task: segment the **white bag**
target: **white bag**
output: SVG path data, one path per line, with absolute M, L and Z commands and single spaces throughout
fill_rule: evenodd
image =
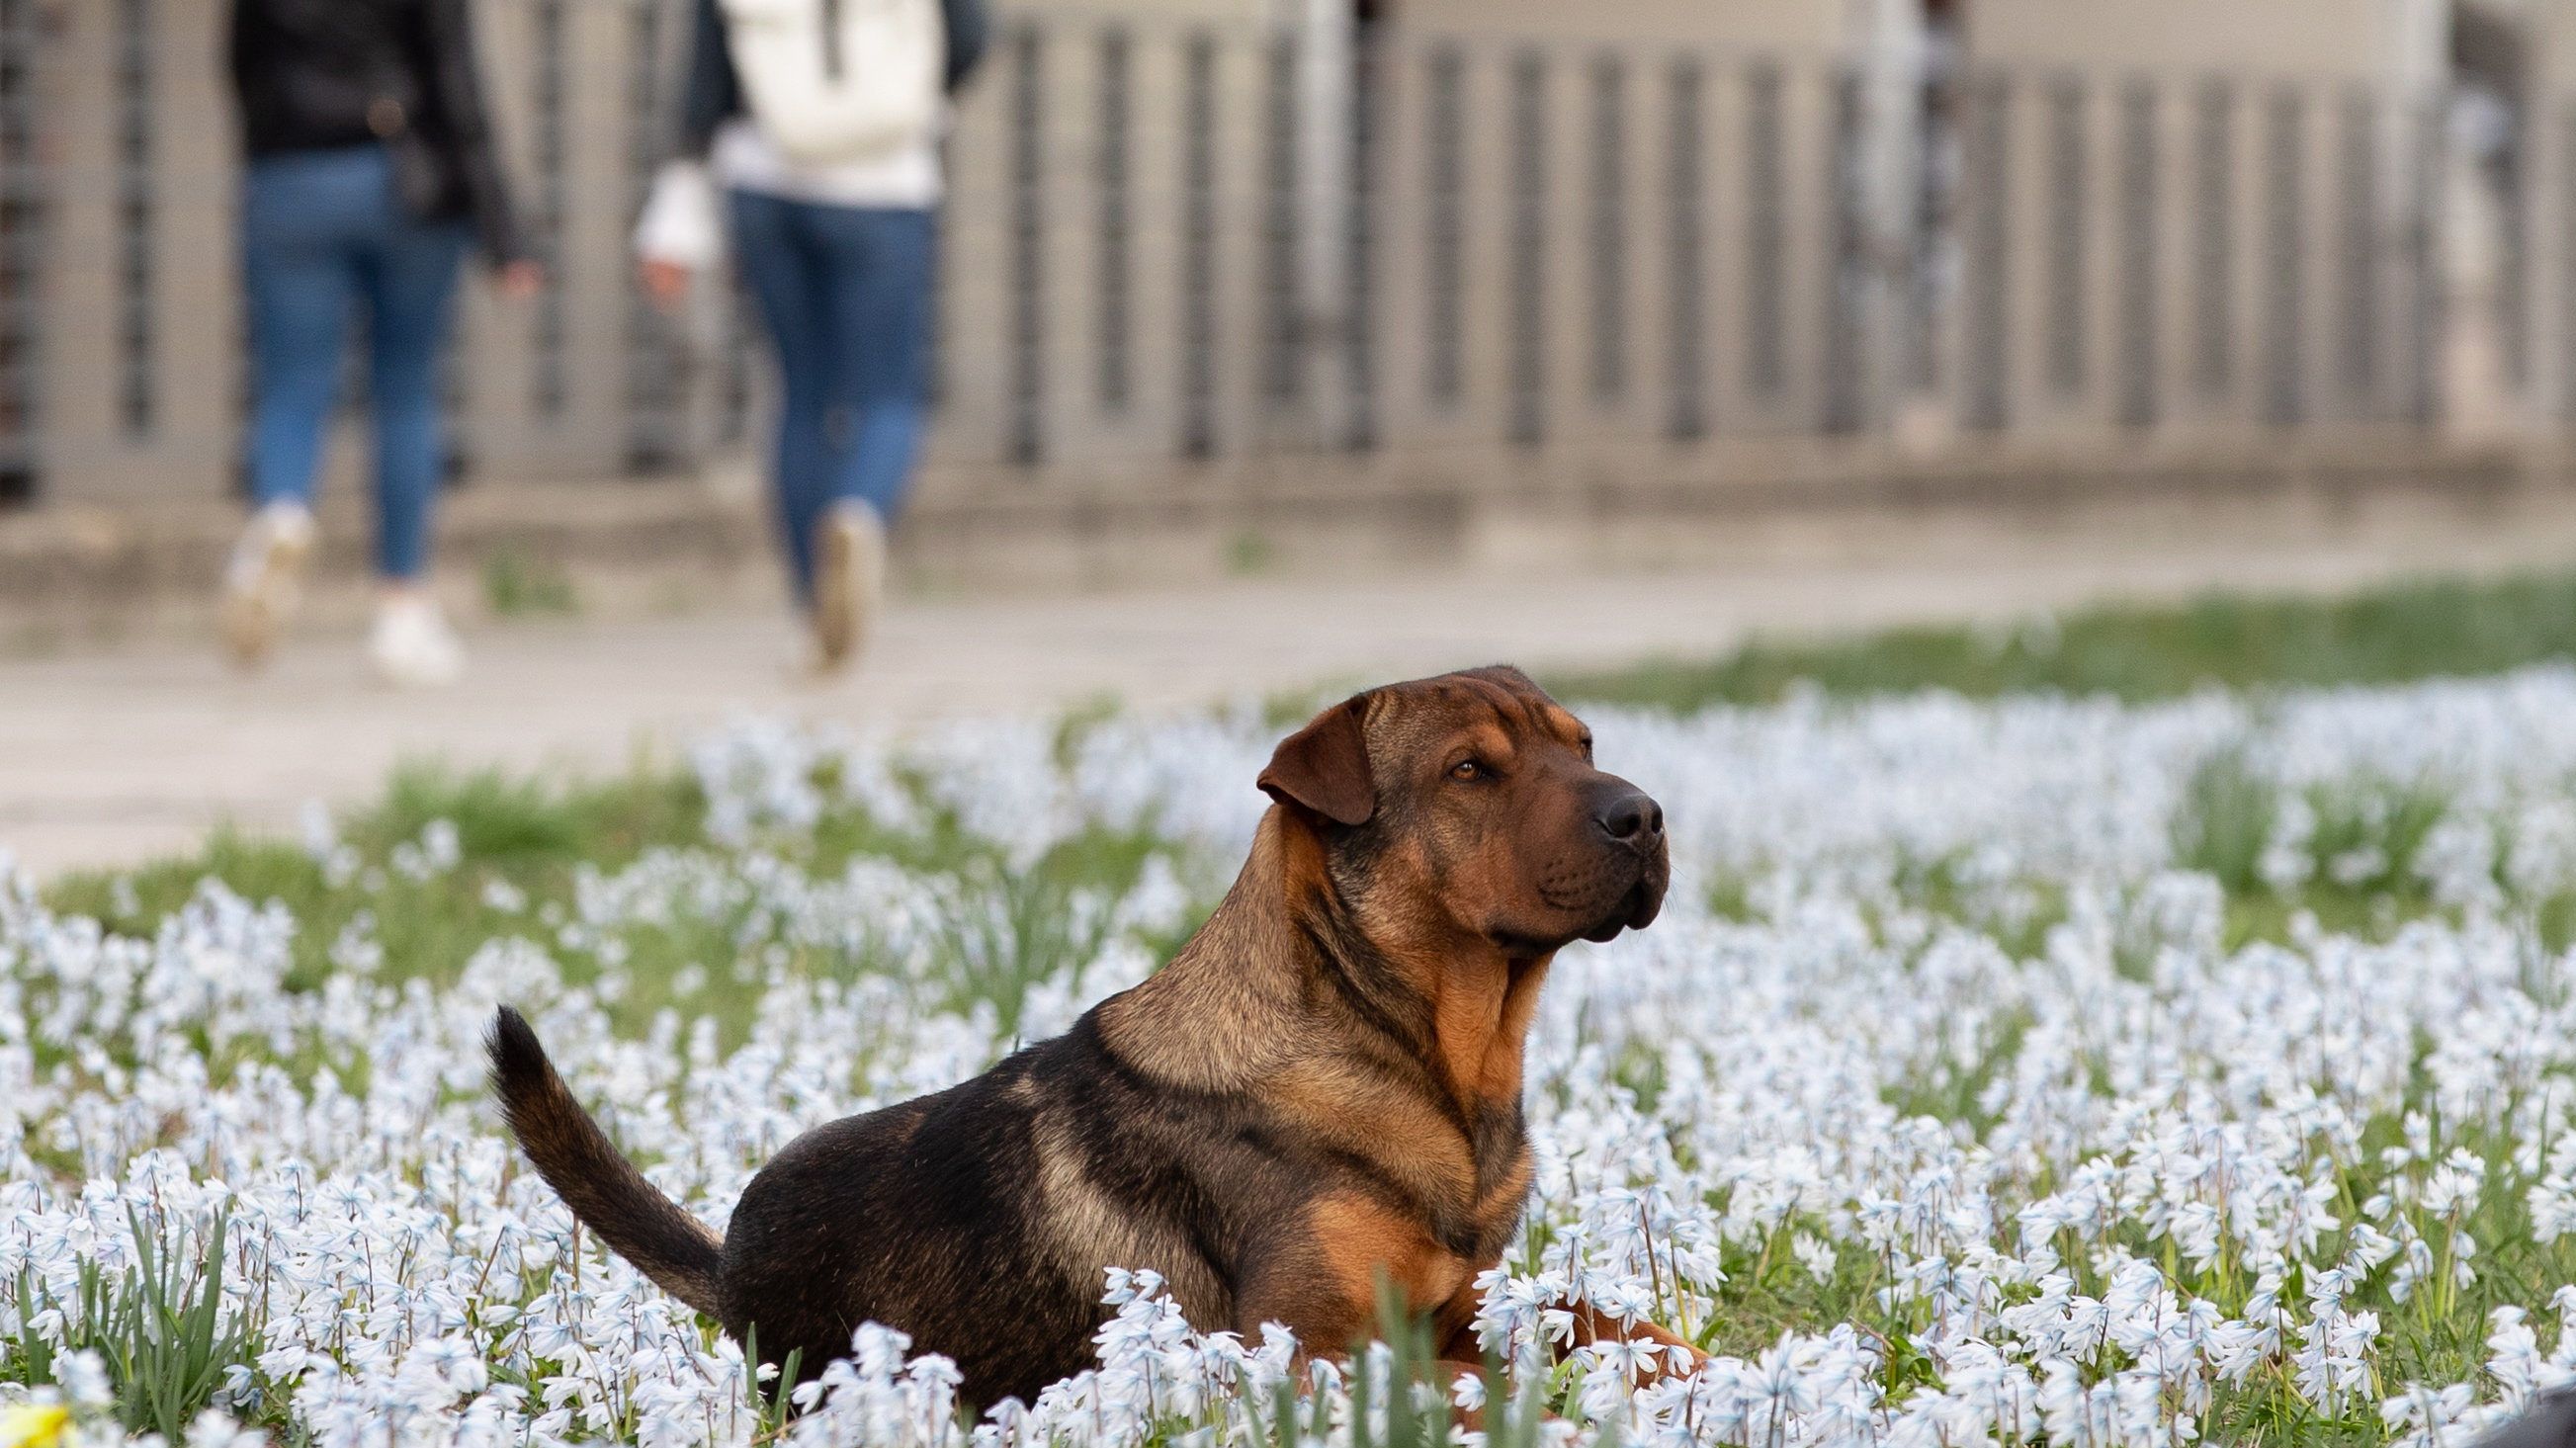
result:
M 878 160 L 935 139 L 943 114 L 946 40 L 939 0 L 720 0 L 730 54 L 756 124 L 765 138 L 791 163 L 834 165 Z

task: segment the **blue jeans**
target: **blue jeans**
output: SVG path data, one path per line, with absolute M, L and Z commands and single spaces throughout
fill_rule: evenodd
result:
M 466 222 L 420 222 L 406 213 L 395 194 L 389 156 L 378 146 L 257 157 L 247 167 L 241 214 L 241 241 L 255 386 L 249 452 L 251 489 L 256 503 L 311 502 L 322 448 L 337 393 L 351 312 L 362 304 L 367 316 L 377 495 L 376 565 L 387 580 L 412 580 L 426 567 L 430 512 L 443 464 L 436 376 L 457 275 L 472 233 Z
M 783 393 L 774 467 L 779 518 L 798 597 L 811 598 L 814 529 L 833 503 L 861 500 L 890 522 L 900 510 L 920 446 L 926 407 L 936 223 L 931 210 L 826 205 L 737 190 L 731 196 L 734 243 L 742 274 L 760 309 L 777 354 Z

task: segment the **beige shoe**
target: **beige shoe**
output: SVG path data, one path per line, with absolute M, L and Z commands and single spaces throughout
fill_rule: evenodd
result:
M 309 509 L 299 504 L 282 502 L 261 507 L 251 518 L 234 549 L 224 580 L 221 624 L 226 647 L 236 663 L 247 670 L 261 666 L 272 651 L 298 600 L 303 570 L 313 551 L 317 527 Z
M 859 653 L 882 602 L 886 564 L 886 531 L 874 509 L 863 502 L 848 501 L 832 505 L 818 526 L 812 620 L 816 641 L 818 670 L 828 673 L 843 670 Z

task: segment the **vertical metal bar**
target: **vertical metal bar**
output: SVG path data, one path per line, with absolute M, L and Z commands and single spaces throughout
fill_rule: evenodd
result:
M 1767 397 L 1787 387 L 1785 348 L 1787 267 L 1786 248 L 1783 75 L 1775 63 L 1759 62 L 1748 76 L 1747 149 L 1747 292 L 1745 302 L 1748 389 Z
M 2379 230 L 2380 211 L 2378 130 L 2381 123 L 2375 96 L 2367 87 L 2357 87 L 2343 98 L 2341 121 L 2340 215 L 2338 259 L 2342 281 L 2338 373 L 2342 389 L 2365 415 L 2378 411 L 2381 296 Z
M 2265 232 L 2266 284 L 2265 294 L 2263 418 L 2272 425 L 2291 425 L 2304 421 L 2305 315 L 2305 97 L 2286 84 L 2272 92 L 2266 107 Z
M 1426 269 L 1426 392 L 1434 406 L 1454 407 L 1463 395 L 1465 227 L 1464 212 L 1466 185 L 1464 97 L 1466 61 L 1456 44 L 1444 43 L 1428 57 Z
M 37 168 L 37 105 L 33 94 L 40 37 L 34 0 L 0 0 L 0 507 L 31 501 L 37 493 L 42 446 L 38 385 L 41 366 L 38 309 L 41 304 L 45 179 Z
M 1545 114 L 1546 60 L 1534 49 L 1519 53 L 1512 69 L 1510 254 L 1509 432 L 1512 442 L 1532 447 L 1545 439 L 1547 358 L 1546 314 L 1548 181 L 1546 159 L 1548 137 Z
M 117 272 L 120 284 L 117 331 L 119 353 L 118 414 L 123 433 L 138 441 L 150 435 L 156 421 L 157 401 L 154 343 L 156 280 L 154 234 L 157 222 L 154 120 L 155 8 L 151 0 L 118 0 L 117 123 Z
M 2088 381 L 2086 316 L 2088 297 L 2085 272 L 2089 191 L 2086 87 L 2080 79 L 2069 76 L 2053 82 L 2048 89 L 2049 146 L 2048 171 L 2049 239 L 2045 271 L 2046 321 L 2046 371 L 2052 391 L 2064 398 L 2082 394 Z
M 1182 216 L 1181 452 L 1188 458 L 1208 458 L 1217 452 L 1217 358 L 1216 277 L 1217 273 L 1216 124 L 1217 41 L 1203 30 L 1189 35 L 1184 62 L 1182 160 Z
M 2557 280 L 2558 290 L 2560 367 L 2558 413 L 2564 420 L 2576 420 L 2576 101 L 2564 105 L 2557 120 L 2559 159 L 2555 205 L 2558 233 Z
M 2135 78 L 2125 88 L 2122 99 L 2118 348 L 2120 373 L 2117 417 L 2124 426 L 2143 428 L 2157 423 L 2159 414 L 2160 253 L 2158 227 L 2160 186 L 2159 93 L 2153 81 Z
M 1618 54 L 1597 56 L 1591 68 L 1591 139 L 1588 291 L 1591 326 L 1590 391 L 1597 404 L 1616 404 L 1627 388 L 1627 186 L 1626 69 Z
M 1963 426 L 1978 430 L 1999 430 L 2009 422 L 2008 319 L 2009 130 L 2012 96 L 2009 79 L 2001 74 L 1979 77 L 1969 86 L 1963 182 L 1966 211 L 1963 335 Z
M 1127 411 L 1132 394 L 1132 223 L 1131 37 L 1124 24 L 1104 25 L 1098 40 L 1098 147 L 1095 172 L 1097 191 L 1097 402 L 1103 413 L 1114 415 Z
M 1343 281 L 1346 292 L 1341 314 L 1347 411 L 1343 440 L 1346 450 L 1364 451 L 1377 446 L 1377 246 L 1381 88 L 1384 82 L 1383 34 L 1376 24 L 1361 24 L 1354 29 L 1350 58 L 1350 123 L 1348 127 Z
M 1668 209 L 1667 270 L 1670 309 L 1669 358 L 1670 406 L 1666 431 L 1674 440 L 1689 441 L 1704 437 L 1708 427 L 1705 355 L 1706 291 L 1704 73 L 1696 57 L 1676 59 L 1669 74 L 1669 122 L 1665 192 Z
M 533 209 L 533 240 L 548 263 L 543 284 L 532 309 L 532 363 L 529 404 L 536 417 L 549 421 L 560 419 L 567 401 L 567 322 L 565 269 L 571 263 L 561 243 L 569 207 L 568 182 L 566 0 L 535 0 L 531 13 L 535 31 L 533 51 L 533 133 L 537 204 Z
M 717 440 L 720 444 L 729 446 L 741 443 L 750 432 L 753 368 L 753 302 L 738 280 L 731 292 L 722 329 Z
M 255 401 L 259 378 L 252 341 L 250 308 L 246 294 L 233 310 L 231 347 L 238 364 L 232 369 L 232 388 L 226 406 L 235 426 L 227 458 L 227 496 L 245 505 L 252 500 L 255 485 L 251 449 Z M 458 308 L 447 349 L 448 361 L 440 379 L 443 389 L 447 384 L 446 372 L 454 369 L 454 357 L 465 349 L 462 308 Z M 452 438 L 458 426 L 458 412 L 451 405 L 445 413 L 448 423 L 444 433 Z M 442 390 L 442 402 L 451 395 Z M 238 270 L 234 282 L 240 285 Z
M 667 470 L 679 461 L 682 450 L 677 422 L 679 389 L 673 349 L 658 310 L 640 288 L 630 284 L 625 292 L 622 322 L 625 429 L 624 465 L 627 473 L 641 475 Z M 624 6 L 628 29 L 625 178 L 626 216 L 640 214 L 663 150 L 657 119 L 661 110 L 661 18 L 666 7 L 656 2 Z
M 1045 184 L 1044 135 L 1044 31 L 1034 24 L 1023 24 L 1013 32 L 1011 48 L 1010 133 L 1010 244 L 1009 374 L 1006 455 L 1012 463 L 1032 467 L 1044 458 Z
M 2530 302 L 2532 214 L 2534 195 L 2531 159 L 2534 154 L 2531 107 L 2517 99 L 2499 162 L 2499 248 L 2495 314 L 2503 374 L 2509 390 L 2516 399 L 2525 398 L 2532 371 Z
M 2410 117 L 2411 144 L 2410 173 L 2413 193 L 2409 201 L 2407 231 L 2410 313 L 2406 415 L 2416 424 L 2429 426 L 2439 421 L 2443 413 L 2439 379 L 2439 362 L 2445 325 L 2442 292 L 2440 233 L 2443 210 L 2447 95 L 2436 89 L 2417 104 Z
M 2232 87 L 2223 78 L 2203 82 L 2196 100 L 2194 174 L 2194 236 L 2193 379 L 2203 397 L 2223 397 L 2234 387 L 2236 262 L 2237 256 L 2236 181 L 2234 122 L 2236 103 Z
M 1905 381 L 1915 390 L 1934 393 L 1946 384 L 1942 335 L 1945 317 L 1956 300 L 1954 293 L 1959 276 L 1956 201 L 1962 181 L 1952 155 L 1964 125 L 1966 94 L 1953 64 L 1941 64 L 1919 86 L 1916 115 L 1918 133 L 1913 159 L 1917 198 L 1908 213 L 1903 257 L 1906 285 Z
M 1267 58 L 1267 107 L 1263 235 L 1265 327 L 1263 394 L 1274 409 L 1287 410 L 1304 400 L 1304 332 L 1299 287 L 1298 139 L 1299 135 L 1297 54 L 1295 37 L 1285 34 L 1272 38 Z
M 1830 130 L 1826 157 L 1825 216 L 1828 256 L 1823 325 L 1821 430 L 1832 435 L 1857 431 L 1865 420 L 1867 383 L 1863 368 L 1865 340 L 1862 334 L 1868 290 L 1872 284 L 1866 193 L 1867 104 L 1864 77 L 1855 69 L 1839 66 L 1830 76 Z
M 439 433 L 440 484 L 453 488 L 468 480 L 482 435 L 479 419 L 469 404 L 467 385 L 475 343 L 470 310 L 458 307 L 450 320 L 450 340 L 438 359 L 438 384 L 442 417 L 446 423 Z M 359 385 L 372 385 L 354 352 L 348 358 L 350 375 L 363 379 Z

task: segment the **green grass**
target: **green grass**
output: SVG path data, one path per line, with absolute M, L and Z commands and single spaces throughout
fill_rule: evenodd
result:
M 569 575 L 555 563 L 509 547 L 488 557 L 481 572 L 485 605 L 494 616 L 503 618 L 571 615 L 579 612 L 579 595 Z
M 2437 578 L 2335 598 L 2219 594 L 2176 606 L 2105 604 L 2014 627 L 1914 627 L 1828 640 L 1758 639 L 1711 661 L 1666 660 L 1612 671 L 1552 671 L 1541 681 L 1562 698 L 1687 711 L 1715 704 L 1766 704 L 1805 684 L 1833 696 L 1860 696 L 1939 688 L 1978 698 L 2019 692 L 2102 693 L 2133 701 L 2168 698 L 2211 685 L 2232 688 L 2396 683 L 2435 677 L 2489 674 L 2576 655 L 2576 574 L 2546 574 L 2492 581 Z
M 72 1303 L 57 1302 L 39 1285 L 32 1270 L 20 1273 L 14 1303 L 21 1326 L 14 1337 L 0 1339 L 0 1379 L 42 1384 L 55 1378 L 59 1361 L 85 1350 L 97 1353 L 106 1370 L 117 1416 L 127 1430 L 157 1432 L 170 1442 L 181 1441 L 189 1425 L 211 1402 L 228 1366 L 255 1360 L 262 1348 L 250 1323 L 222 1311 L 227 1221 L 219 1214 L 196 1244 L 153 1230 L 138 1207 L 131 1210 L 136 1262 L 113 1277 L 94 1263 L 83 1263 Z M 24 1324 L 46 1309 L 63 1312 L 69 1335 L 59 1348 Z
M 54 909 L 98 918 L 112 932 L 148 936 L 211 877 L 252 902 L 281 901 L 299 922 L 290 988 L 310 989 L 332 970 L 331 945 L 363 910 L 398 977 L 452 981 L 473 951 L 492 938 L 525 930 L 528 913 L 546 901 L 567 901 L 578 868 L 617 869 L 648 850 L 702 839 L 704 806 L 694 781 L 676 771 L 641 766 L 609 780 L 550 785 L 489 771 L 458 774 L 412 764 L 397 771 L 382 799 L 340 820 L 340 835 L 361 865 L 357 880 L 333 880 L 323 862 L 298 845 L 219 829 L 196 855 L 160 861 L 130 872 L 92 871 L 68 874 L 45 892 Z M 419 877 L 386 867 L 400 848 L 414 847 L 434 820 L 456 829 L 460 867 Z M 497 881 L 528 899 L 527 909 L 506 908 L 489 888 Z
M 1255 577 L 1269 573 L 1276 568 L 1279 560 L 1279 550 L 1274 541 L 1260 532 L 1247 530 L 1236 534 L 1228 540 L 1225 555 L 1225 571 L 1233 577 Z
M 340 871 L 299 845 L 220 829 L 195 853 L 127 871 L 74 872 L 44 890 L 53 910 L 95 918 L 112 933 L 149 938 L 211 879 L 255 904 L 281 903 L 296 921 L 287 989 L 312 991 L 341 966 L 340 943 L 354 936 L 375 947 L 380 979 L 454 983 L 478 949 L 515 935 L 543 942 L 575 985 L 615 972 L 625 987 L 608 1009 L 620 1028 L 638 1033 L 666 1006 L 713 1019 L 728 1046 L 746 1037 L 759 993 L 733 987 L 735 970 L 777 941 L 741 910 L 622 925 L 609 938 L 571 946 L 558 937 L 584 874 L 611 874 L 654 851 L 728 857 L 708 835 L 705 800 L 694 778 L 677 769 L 645 761 L 607 779 L 548 782 L 489 771 L 458 773 L 420 764 L 399 769 L 382 798 L 336 822 L 347 865 Z M 959 1003 L 990 1001 L 1009 1030 L 1030 986 L 1098 953 L 1108 929 L 1101 912 L 1076 908 L 1084 892 L 1125 893 L 1152 857 L 1179 847 L 1151 831 L 1089 831 L 1058 843 L 1034 862 L 1016 862 L 926 802 L 919 825 L 895 831 L 848 806 L 834 806 L 808 828 L 763 837 L 759 849 L 814 879 L 834 879 L 859 858 L 885 859 L 953 886 L 941 936 L 926 964 Z M 844 947 L 795 946 L 787 963 L 791 971 L 843 980 L 891 966 L 866 943 Z M 423 842 L 433 827 L 453 830 L 453 866 L 427 869 Z M 1186 934 L 1147 944 L 1176 950 Z

